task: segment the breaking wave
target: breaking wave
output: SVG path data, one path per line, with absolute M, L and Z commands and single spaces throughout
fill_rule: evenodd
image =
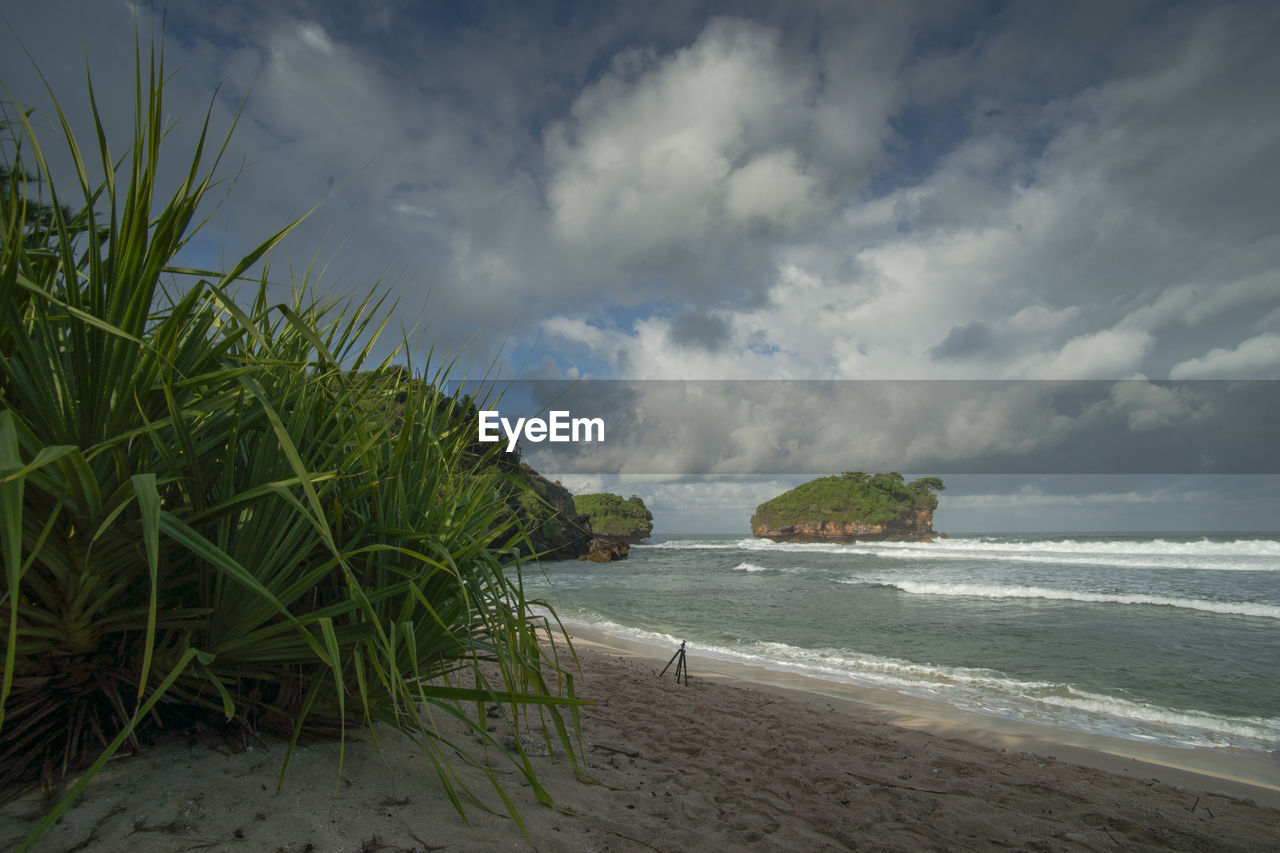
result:
M 938 583 L 897 580 L 878 584 L 910 594 L 997 599 L 1036 599 L 1129 605 L 1161 606 L 1223 614 L 1275 619 L 1280 619 L 1280 606 L 1249 602 L 1233 602 L 1175 598 L 1156 595 L 1117 593 L 1101 593 L 1064 590 L 1041 587 L 961 583 Z M 868 581 L 858 578 L 847 578 L 837 582 L 862 584 Z

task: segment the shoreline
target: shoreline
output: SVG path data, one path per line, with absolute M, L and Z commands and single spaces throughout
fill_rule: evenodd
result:
M 1041 755 L 1136 779 L 1154 779 L 1168 785 L 1210 791 L 1280 809 L 1280 753 L 1273 758 L 1234 750 L 1214 750 L 1202 747 L 1179 748 L 982 714 L 937 701 L 881 688 L 853 685 L 715 657 L 698 657 L 696 648 L 686 652 L 693 678 L 774 692 L 799 701 L 821 698 L 855 719 L 880 722 L 985 746 Z M 647 661 L 661 671 L 674 650 L 638 639 L 618 636 L 589 625 L 568 621 L 563 624 L 574 644 Z
M 494 752 L 488 767 L 453 759 L 454 778 L 481 798 L 459 818 L 420 744 L 380 725 L 375 742 L 368 732 L 351 730 L 345 748 L 328 741 L 297 747 L 281 790 L 275 789 L 287 743 L 254 739 L 248 744 L 180 738 L 109 763 L 87 787 L 82 798 L 33 848 L 34 853 L 86 848 L 107 853 L 162 853 L 182 849 L 341 852 L 368 850 L 537 851 L 640 853 L 646 851 L 795 850 L 818 851 L 1022 850 L 1263 851 L 1280 844 L 1280 811 L 1254 796 L 1243 799 L 1214 777 L 1194 776 L 1185 788 L 1153 780 L 1142 767 L 1126 776 L 1095 768 L 1058 748 L 1042 756 L 1007 738 L 1004 746 L 978 744 L 915 709 L 891 711 L 787 684 L 752 681 L 749 672 L 723 672 L 692 654 L 690 686 L 659 676 L 671 650 L 619 646 L 608 638 L 570 629 L 581 667 L 575 693 L 595 703 L 580 709 L 580 744 L 572 762 L 553 735 L 550 746 L 538 731 L 536 711 L 519 734 L 539 784 L 556 806 L 545 807 L 514 763 Z M 17 841 L 31 828 L 39 791 L 0 804 L 0 848 Z M 477 741 L 448 714 L 435 713 L 440 735 L 475 751 Z M 489 785 L 490 774 L 501 781 L 528 830 L 523 835 Z M 557 636 L 555 650 L 570 667 L 562 639 Z

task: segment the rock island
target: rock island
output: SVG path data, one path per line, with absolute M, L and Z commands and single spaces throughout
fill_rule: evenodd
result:
M 589 516 L 592 534 L 595 538 L 620 543 L 635 544 L 651 536 L 653 516 L 639 497 L 633 496 L 625 500 L 618 495 L 609 493 L 583 495 L 575 495 L 573 499 L 576 512 Z
M 781 542 L 819 542 L 850 543 L 860 541 L 931 541 L 942 535 L 932 529 L 933 513 L 938 504 L 937 492 L 946 488 L 938 477 L 927 477 L 908 482 L 896 472 L 871 475 L 861 472 L 846 472 L 805 483 L 758 506 L 750 521 L 754 536 Z
M 649 537 L 652 531 L 652 514 L 645 506 L 641 498 L 634 496 L 626 500 L 617 495 L 607 493 L 574 496 L 575 511 L 588 517 L 593 535 L 588 552 L 579 555 L 578 559 L 596 562 L 609 562 L 628 557 L 630 545 Z

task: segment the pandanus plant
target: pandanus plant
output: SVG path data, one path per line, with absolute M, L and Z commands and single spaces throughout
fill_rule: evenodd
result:
M 486 710 L 496 704 L 511 727 L 534 720 L 581 767 L 569 648 L 541 603 L 525 599 L 513 542 L 496 540 L 513 526 L 502 499 L 502 468 L 474 449 L 471 407 L 441 392 L 447 373 L 391 364 L 412 351 L 406 339 L 394 355 L 374 365 L 370 354 L 391 310 L 380 297 L 321 299 L 306 274 L 277 302 L 264 267 L 270 252 L 298 223 L 289 223 L 220 274 L 183 267 L 176 259 L 196 231 L 229 138 L 210 140 L 212 101 L 178 187 L 162 193 L 157 171 L 163 141 L 164 53 L 136 54 L 133 135 L 121 153 L 112 151 L 89 79 L 89 104 L 96 145 L 83 149 L 51 91 L 53 110 L 71 169 L 56 176 L 31 114 L 19 108 L 6 117 L 0 255 L 0 612 L 0 787 L 42 780 L 52 792 L 62 777 L 84 770 L 26 840 L 42 835 L 110 757 L 155 727 L 213 720 L 298 738 L 386 722 L 418 739 L 460 814 L 467 791 L 451 762 L 470 761 L 483 769 L 517 824 L 521 818 L 489 762 L 495 754 L 513 760 L 540 799 L 549 802 L 517 737 L 505 752 L 487 729 Z M 484 746 L 477 752 L 446 741 L 432 722 L 434 711 L 459 719 Z

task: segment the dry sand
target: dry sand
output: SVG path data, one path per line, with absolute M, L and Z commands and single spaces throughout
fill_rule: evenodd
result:
M 1178 787 L 1140 777 L 1150 766 L 1097 753 L 1095 766 L 1118 760 L 1131 775 L 952 737 L 951 730 L 893 726 L 879 711 L 814 693 L 798 693 L 720 676 L 691 654 L 692 685 L 655 677 L 667 660 L 635 650 L 582 643 L 579 693 L 598 702 L 582 712 L 583 746 L 592 783 L 579 782 L 563 753 L 533 758 L 541 781 L 567 813 L 540 805 L 511 765 L 498 767 L 528 825 L 532 846 L 508 818 L 469 808 L 470 827 L 456 815 L 420 749 L 398 735 L 386 734 L 377 753 L 366 735 L 348 746 L 339 778 L 336 744 L 313 745 L 297 751 L 282 791 L 274 791 L 284 745 L 259 743 L 247 751 L 229 744 L 167 745 L 112 763 L 92 782 L 80 803 L 34 848 L 41 851 L 363 851 L 543 851 L 898 850 L 1149 850 L 1280 850 L 1280 786 L 1254 787 L 1211 776 L 1180 774 Z M 35 795 L 8 802 L 0 811 L 0 848 L 9 849 L 27 831 Z M 499 808 L 479 773 L 466 773 L 476 791 Z

